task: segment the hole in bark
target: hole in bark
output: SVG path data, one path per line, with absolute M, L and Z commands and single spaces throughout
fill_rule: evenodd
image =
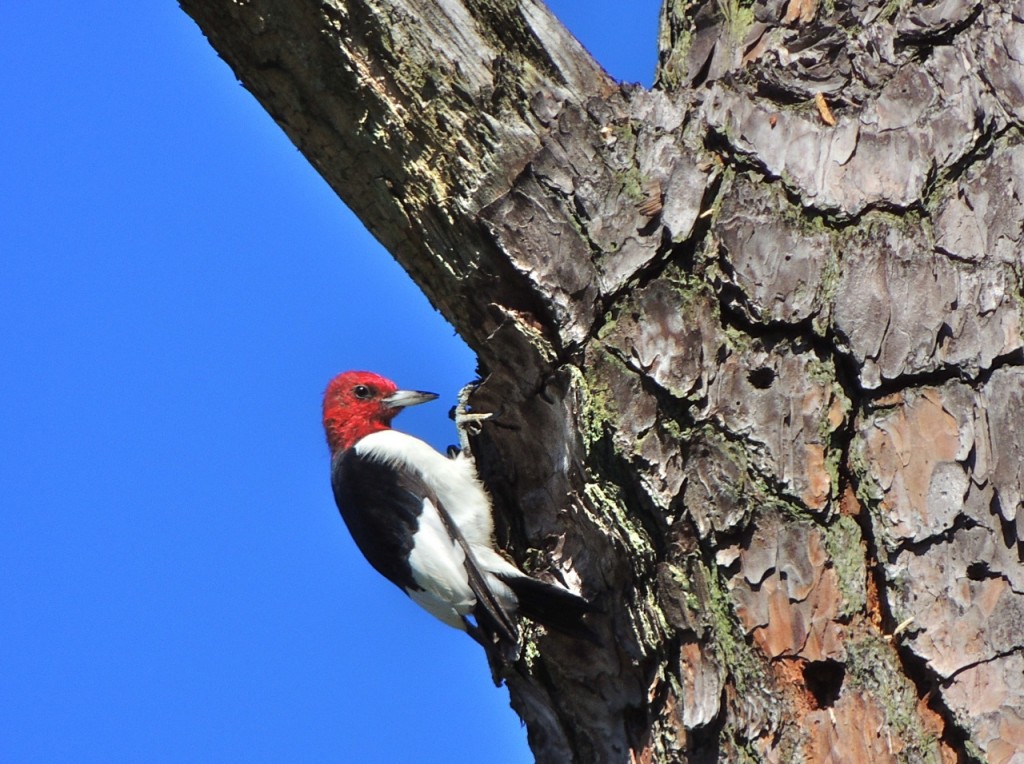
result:
M 833 706 L 840 695 L 845 675 L 845 667 L 840 663 L 834 660 L 829 660 L 808 662 L 803 669 L 804 680 L 808 690 L 813 696 L 819 708 L 827 708 Z
M 770 387 L 774 380 L 776 375 L 774 370 L 767 367 L 754 370 L 748 373 L 748 379 L 755 388 L 762 389 L 766 389 Z
M 983 562 L 973 562 L 967 566 L 967 577 L 973 581 L 983 581 L 988 578 L 988 565 Z

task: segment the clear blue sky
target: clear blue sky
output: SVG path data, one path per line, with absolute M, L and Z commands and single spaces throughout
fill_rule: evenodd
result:
M 377 370 L 405 386 L 439 392 L 443 400 L 405 413 L 397 424 L 442 448 L 456 438 L 446 414 L 459 387 L 474 376 L 474 358 L 401 270 L 343 206 L 214 53 L 191 20 L 171 2 L 3 3 L 0 7 L 0 634 L 0 760 L 7 762 L 186 761 L 529 762 L 529 750 L 504 688 L 493 688 L 482 652 L 469 638 L 433 620 L 365 564 L 348 537 L 329 492 L 327 455 L 318 418 L 321 391 L 332 374 L 351 367 Z M 658 3 L 562 0 L 552 6 L 615 77 L 649 84 L 654 70 Z

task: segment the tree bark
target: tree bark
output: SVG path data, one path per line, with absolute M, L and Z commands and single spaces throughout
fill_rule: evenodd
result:
M 603 643 L 596 647 L 533 628 L 518 664 L 493 667 L 505 680 L 539 762 L 789 761 L 1024 761 L 1024 337 L 1021 330 L 1024 203 L 1024 3 L 783 0 L 667 1 L 662 15 L 659 74 L 654 90 L 615 84 L 543 6 L 531 0 L 181 0 L 216 49 L 341 197 L 400 262 L 478 355 L 483 379 L 471 402 L 495 414 L 472 440 L 480 471 L 494 497 L 505 546 L 525 568 L 578 588 L 601 608 L 592 623 Z

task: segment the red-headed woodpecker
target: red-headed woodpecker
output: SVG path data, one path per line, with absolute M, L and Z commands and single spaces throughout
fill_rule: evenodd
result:
M 527 576 L 494 549 L 491 503 L 477 476 L 473 460 L 463 452 L 447 458 L 420 439 L 391 429 L 390 422 L 403 408 L 436 399 L 436 394 L 398 389 L 394 383 L 374 373 L 350 371 L 333 378 L 324 395 L 323 422 L 331 455 L 331 475 L 335 500 L 352 537 L 370 564 L 423 608 L 448 625 L 467 631 L 489 650 L 497 641 L 507 646 L 518 645 L 518 633 L 512 615 L 518 613 L 557 630 L 593 641 L 593 635 L 581 618 L 592 609 L 588 601 L 564 588 Z

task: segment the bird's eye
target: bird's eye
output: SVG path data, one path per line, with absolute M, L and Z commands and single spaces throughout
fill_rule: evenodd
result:
M 367 399 L 371 397 L 371 392 L 369 388 L 365 385 L 358 385 L 353 388 L 353 392 L 356 397 L 360 399 Z

